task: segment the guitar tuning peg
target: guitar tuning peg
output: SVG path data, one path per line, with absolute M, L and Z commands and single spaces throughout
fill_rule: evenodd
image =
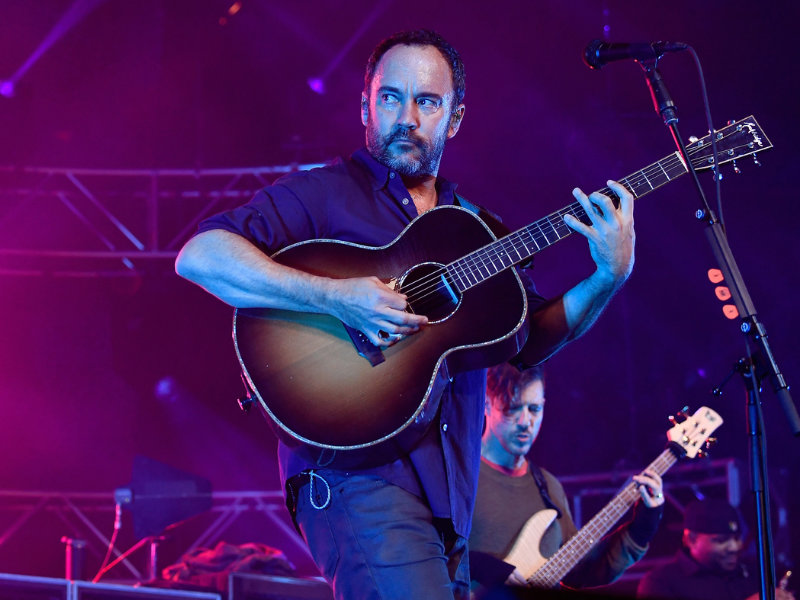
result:
M 738 175 L 741 174 L 741 170 L 738 168 L 735 158 L 732 162 L 734 173 Z
M 690 136 L 689 138 L 689 142 L 692 143 L 694 143 L 698 141 L 700 139 L 696 136 Z
M 671 415 L 667 417 L 669 418 L 668 419 L 673 426 L 679 425 L 678 424 L 678 422 L 675 416 Z
M 707 455 L 704 450 L 700 449 L 702 450 L 698 450 L 697 455 L 698 458 L 705 458 Z
M 758 159 L 757 155 L 755 154 L 751 155 L 753 156 L 754 163 L 757 167 L 761 167 L 762 166 Z
M 709 437 L 705 443 L 705 447 L 706 449 L 710 449 L 713 445 L 715 445 L 718 440 L 714 437 Z
M 681 410 L 677 412 L 677 417 L 683 419 L 681 420 L 686 420 L 688 417 L 687 412 L 690 408 L 688 406 L 684 406 Z

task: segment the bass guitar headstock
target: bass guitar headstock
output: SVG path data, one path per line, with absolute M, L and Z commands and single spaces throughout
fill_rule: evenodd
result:
M 669 418 L 674 425 L 667 433 L 667 437 L 673 446 L 679 448 L 687 457 L 692 458 L 702 454 L 705 444 L 711 440 L 710 436 L 724 421 L 715 410 L 704 406 L 696 410 L 693 415 L 689 416 L 681 412 L 680 415 L 684 416 L 685 420 L 679 422 L 673 417 Z

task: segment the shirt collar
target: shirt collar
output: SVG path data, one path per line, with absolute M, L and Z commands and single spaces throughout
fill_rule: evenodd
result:
M 396 172 L 381 163 L 370 154 L 365 146 L 354 152 L 351 157 L 352 159 L 366 167 L 372 177 L 373 190 L 378 190 L 387 187 L 391 179 L 397 176 Z M 454 204 L 455 198 L 455 192 L 457 185 L 437 175 L 436 185 L 438 190 L 439 200 L 438 205 L 450 205 Z

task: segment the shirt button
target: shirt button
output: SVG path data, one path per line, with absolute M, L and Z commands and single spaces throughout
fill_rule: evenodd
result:
M 404 205 L 408 205 L 409 203 L 409 199 L 407 198 L 403 198 L 402 203 Z
M 392 180 L 393 179 L 396 177 L 396 173 L 394 172 L 390 172 L 389 176 Z
M 445 424 L 442 424 L 442 431 L 445 432 L 447 431 L 448 427 L 447 423 L 443 423 Z

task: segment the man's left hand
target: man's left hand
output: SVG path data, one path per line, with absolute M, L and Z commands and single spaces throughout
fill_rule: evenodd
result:
M 565 215 L 564 220 L 569 227 L 585 236 L 589 243 L 591 255 L 597 266 L 597 274 L 609 285 L 615 288 L 625 281 L 632 271 L 634 259 L 635 236 L 633 214 L 633 196 L 623 185 L 614 181 L 607 181 L 608 186 L 620 198 L 619 207 L 615 208 L 611 198 L 598 192 L 594 193 L 587 197 L 583 191 L 578 188 L 573 189 L 573 195 L 581 205 L 591 220 L 592 226 L 587 226 L 572 215 Z

